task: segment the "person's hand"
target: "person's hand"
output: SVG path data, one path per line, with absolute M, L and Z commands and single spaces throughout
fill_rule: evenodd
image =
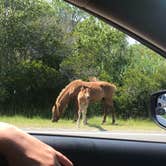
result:
M 11 125 L 4 123 L 0 123 L 0 153 L 4 155 L 6 158 L 10 166 L 57 166 L 61 165 L 66 166 L 71 166 L 73 165 L 71 161 L 61 153 L 55 150 L 51 147 L 42 142 L 34 137 Z

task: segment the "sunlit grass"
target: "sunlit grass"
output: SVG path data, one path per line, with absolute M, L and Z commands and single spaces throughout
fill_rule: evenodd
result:
M 107 122 L 103 125 L 101 125 L 102 119 L 102 117 L 97 117 L 89 118 L 88 121 L 88 125 L 86 126 L 80 125 L 80 128 L 77 127 L 76 122 L 73 122 L 73 120 L 61 119 L 60 119 L 58 123 L 52 123 L 50 119 L 44 119 L 40 117 L 37 117 L 27 118 L 23 116 L 17 116 L 19 115 L 15 116 L 1 116 L 0 119 L 1 122 L 6 122 L 14 125 L 21 128 L 32 129 L 40 129 L 40 130 L 49 128 L 54 129 L 66 129 L 71 131 L 72 130 L 84 130 L 89 131 L 93 130 L 98 131 L 125 131 L 138 131 L 136 132 L 143 131 L 162 131 L 152 120 L 148 119 L 127 119 L 129 120 L 118 119 L 116 120 L 116 124 L 114 125 L 111 124 L 111 118 L 109 117 L 107 118 Z
M 17 127 L 26 128 L 53 128 L 66 127 L 66 125 L 69 129 L 71 125 L 72 128 L 74 124 L 73 125 L 72 120 L 67 120 L 61 119 L 59 123 L 52 123 L 50 119 L 40 118 L 42 117 L 37 116 L 29 118 L 22 116 L 16 115 L 18 116 L 2 116 L 0 117 L 0 121 L 3 122 L 10 123 L 17 126 Z
M 148 131 L 160 131 L 164 130 L 162 129 L 153 122 L 152 120 L 148 119 L 126 119 L 128 120 L 121 119 L 117 119 L 115 125 L 112 125 L 110 116 L 107 118 L 107 122 L 103 125 L 101 125 L 102 119 L 102 117 L 96 117 L 89 119 L 89 126 L 93 126 L 97 128 L 98 126 L 99 130 L 117 131 Z

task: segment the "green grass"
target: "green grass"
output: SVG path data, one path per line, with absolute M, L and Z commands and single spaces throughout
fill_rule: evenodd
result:
M 81 125 L 79 129 L 77 128 L 76 123 L 75 124 L 72 120 L 60 119 L 58 123 L 52 123 L 50 119 L 45 119 L 38 117 L 28 118 L 21 116 L 11 116 L 13 117 L 7 116 L 1 116 L 0 119 L 1 122 L 5 122 L 16 125 L 17 126 L 21 128 L 28 128 L 33 129 L 37 128 L 38 129 L 47 128 L 60 129 L 79 130 L 86 130 L 109 131 L 132 131 L 138 131 L 136 132 L 143 131 L 149 131 L 153 132 L 163 131 L 162 129 L 157 126 L 154 122 L 148 119 L 127 119 L 129 120 L 117 119 L 116 121 L 116 125 L 112 125 L 111 123 L 111 119 L 112 118 L 108 117 L 107 122 L 103 125 L 101 125 L 102 117 L 95 117 L 88 119 L 88 125 L 86 126 Z

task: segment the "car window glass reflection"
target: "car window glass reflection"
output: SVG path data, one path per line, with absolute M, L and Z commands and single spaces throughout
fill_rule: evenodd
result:
M 165 59 L 125 34 L 93 16 L 88 14 L 81 10 L 60 0 L 47 1 L 43 0 L 26 0 L 24 1 L 19 0 L 15 1 L 9 1 L 7 5 L 0 3 L 0 44 L 1 42 L 0 55 L 0 121 L 11 123 L 28 131 L 40 131 L 64 134 L 86 135 L 108 137 L 115 136 L 115 138 L 127 138 L 138 139 L 136 135 L 148 133 L 163 133 L 163 130 L 154 124 L 151 119 L 149 113 L 149 97 L 152 92 L 165 88 L 166 82 L 165 78 L 166 72 L 166 64 Z M 166 100 L 165 94 L 158 97 L 157 110 L 157 114 L 161 119 L 165 116 Z M 122 133 L 118 135 L 115 134 Z

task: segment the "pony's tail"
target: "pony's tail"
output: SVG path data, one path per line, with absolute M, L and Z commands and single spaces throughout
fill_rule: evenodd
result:
M 113 88 L 114 93 L 117 89 L 117 88 L 115 84 L 111 84 L 111 85 Z

